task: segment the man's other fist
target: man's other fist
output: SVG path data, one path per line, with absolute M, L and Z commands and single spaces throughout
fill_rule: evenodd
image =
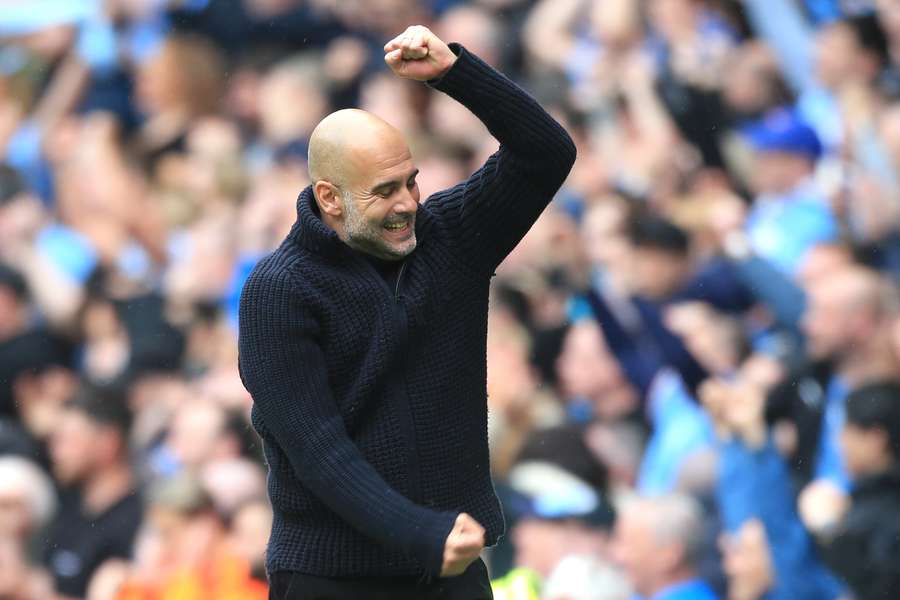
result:
M 385 61 L 394 73 L 401 77 L 421 81 L 426 81 L 438 78 L 444 75 L 456 61 L 457 57 L 442 40 L 437 37 L 426 27 L 417 25 L 408 27 L 404 32 L 390 41 L 384 46 L 385 56 Z
M 479 556 L 484 547 L 485 541 L 485 529 L 467 513 L 460 513 L 457 518 L 453 527 L 445 543 L 444 556 L 441 577 L 448 577 L 461 575 Z

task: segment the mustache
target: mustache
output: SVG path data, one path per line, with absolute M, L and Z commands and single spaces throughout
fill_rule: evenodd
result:
M 389 225 L 394 225 L 414 221 L 415 217 L 415 213 L 408 213 L 401 215 L 397 215 L 388 219 L 384 221 L 384 224 Z

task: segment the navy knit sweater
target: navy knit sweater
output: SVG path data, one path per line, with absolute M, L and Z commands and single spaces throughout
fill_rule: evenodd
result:
M 268 571 L 291 570 L 321 576 L 357 576 L 438 575 L 445 541 L 459 512 L 467 512 L 485 527 L 488 546 L 496 542 L 505 524 L 490 478 L 486 402 L 486 338 L 489 283 L 495 268 L 522 238 L 565 179 L 576 156 L 571 138 L 526 92 L 455 43 L 458 61 L 433 87 L 458 100 L 482 120 L 501 146 L 470 179 L 428 198 L 418 209 L 416 222 L 417 248 L 403 261 L 395 284 L 390 286 L 369 262 L 350 249 L 320 220 L 310 187 L 298 196 L 298 220 L 280 247 L 256 266 L 242 292 L 239 320 L 240 371 L 244 384 L 253 397 L 252 423 L 262 438 L 269 468 L 268 491 L 275 513 L 267 557 Z

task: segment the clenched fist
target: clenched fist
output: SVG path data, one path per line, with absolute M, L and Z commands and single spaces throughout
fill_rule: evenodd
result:
M 385 61 L 394 73 L 401 77 L 421 81 L 425 81 L 438 78 L 445 74 L 458 58 L 444 42 L 424 26 L 410 26 L 401 34 L 389 42 L 384 46 L 385 56 Z
M 461 575 L 479 556 L 484 547 L 485 541 L 485 530 L 476 520 L 466 513 L 460 513 L 457 518 L 454 526 L 445 542 L 444 557 L 441 573 L 441 577 L 448 577 Z

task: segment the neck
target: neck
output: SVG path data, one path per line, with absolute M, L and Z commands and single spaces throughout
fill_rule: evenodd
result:
M 102 513 L 133 490 L 133 478 L 130 466 L 123 462 L 118 462 L 98 470 L 87 480 L 82 489 L 83 494 L 82 503 L 89 513 L 96 514 Z
M 881 476 L 896 468 L 896 464 L 893 458 L 888 455 L 877 457 L 870 460 L 864 473 L 860 473 L 855 479 L 864 479 Z
M 850 352 L 839 361 L 836 370 L 837 374 L 852 388 L 870 380 L 885 377 L 892 377 L 896 372 L 896 365 L 890 353 L 884 351 L 880 346 L 876 347 L 871 345 L 859 348 L 855 351 Z
M 336 219 L 332 216 L 318 209 L 316 205 L 316 209 L 322 222 L 330 229 L 336 232 L 339 238 L 345 243 L 347 243 L 347 239 L 341 222 Z
M 696 579 L 696 573 L 692 568 L 685 566 L 663 576 L 646 590 L 642 591 L 642 595 L 649 600 L 653 600 L 655 595 L 671 587 Z

